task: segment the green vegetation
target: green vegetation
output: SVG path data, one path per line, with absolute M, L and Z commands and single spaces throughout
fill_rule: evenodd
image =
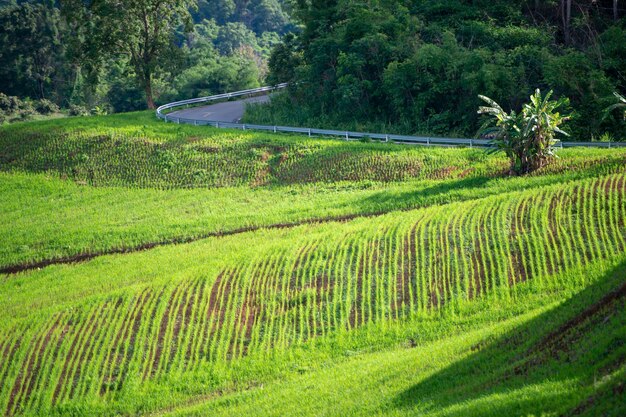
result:
M 620 415 L 624 413 L 623 389 L 626 325 L 626 149 L 564 149 L 554 163 L 525 176 L 509 177 L 506 158 L 474 149 L 425 148 L 235 131 L 160 123 L 149 113 L 18 123 L 0 128 L 0 215 L 5 226 L 0 231 L 0 267 L 25 266 L 22 272 L 0 274 L 0 413 L 6 416 L 223 415 L 495 415 Z M 50 261 L 52 265 L 32 267 L 38 261 Z M 211 175 L 194 177 L 199 168 Z
M 568 128 L 574 140 L 588 141 L 606 134 L 622 141 L 626 123 L 617 113 L 603 119 L 603 110 L 614 101 L 613 92 L 626 92 L 626 12 L 622 2 L 613 1 L 457 0 L 375 1 L 325 0 L 314 2 L 297 2 L 293 14 L 303 26 L 302 30 L 272 51 L 269 78 L 272 82 L 294 82 L 289 92 L 267 105 L 251 106 L 246 117 L 247 122 L 275 125 L 294 125 L 363 131 L 474 137 L 482 122 L 474 110 L 480 105 L 479 94 L 493 98 L 507 111 L 518 109 L 537 88 L 545 91 L 554 90 L 556 98 L 569 97 L 574 116 Z
M 0 93 L 0 125 L 6 122 L 31 120 L 36 117 L 40 117 L 44 116 L 55 117 L 61 116 L 59 107 L 51 101 L 44 99 L 34 101 L 30 100 L 22 100 L 18 97 L 10 96 Z
M 455 178 L 482 175 L 497 176 L 502 170 L 502 160 L 498 158 L 487 158 L 481 150 L 461 150 L 451 151 L 400 146 L 309 139 L 287 136 L 282 139 L 270 139 L 267 134 L 251 134 L 236 132 L 196 136 L 190 130 L 176 129 L 166 137 L 147 136 L 141 128 L 127 124 L 125 128 L 106 130 L 100 128 L 69 130 L 44 127 L 35 134 L 29 126 L 3 130 L 1 137 L 3 170 L 17 169 L 32 172 L 48 173 L 97 186 L 124 186 L 146 188 L 209 188 L 244 185 L 255 186 L 300 183 L 368 180 L 387 182 L 413 178 L 422 179 Z M 199 134 L 205 133 L 200 129 L 194 129 Z
M 506 111 L 517 110 L 535 89 L 553 90 L 558 98 L 569 97 L 573 117 L 569 129 L 574 141 L 607 138 L 622 140 L 626 122 L 616 111 L 603 118 L 603 110 L 614 103 L 613 92 L 623 95 L 626 88 L 625 10 L 617 0 L 586 1 L 484 0 L 469 2 L 460 0 L 376 1 L 334 0 L 313 2 L 278 0 L 150 0 L 85 2 L 74 0 L 52 2 L 7 0 L 0 2 L 0 80 L 0 92 L 26 102 L 44 100 L 71 115 L 99 114 L 140 110 L 167 102 L 254 87 L 267 83 L 292 82 L 290 90 L 275 98 L 270 105 L 251 106 L 245 118 L 250 122 L 373 131 L 473 137 L 482 122 L 475 112 L 479 93 L 495 99 Z M 16 113 L 0 112 L 0 123 L 22 120 L 35 115 L 27 105 Z
M 569 291 L 588 283 L 576 273 L 574 283 L 552 275 L 624 252 L 625 187 L 623 174 L 580 183 L 494 197 L 340 224 L 312 225 L 284 231 L 261 231 L 136 254 L 100 258 L 85 265 L 55 267 L 4 279 L 1 305 L 6 315 L 2 331 L 9 337 L 5 342 L 17 346 L 10 361 L 1 399 L 7 410 L 23 408 L 45 414 L 75 410 L 78 414 L 99 410 L 107 415 L 112 409 L 130 413 L 136 410 L 158 408 L 203 392 L 248 383 L 288 366 L 291 356 L 324 355 L 329 360 L 350 350 L 382 348 L 407 341 L 413 334 L 413 322 L 425 324 L 423 338 L 439 336 L 456 321 L 437 326 L 431 320 L 440 316 L 463 317 L 474 309 L 472 301 L 479 298 L 516 311 L 518 291 L 524 292 L 524 281 L 533 287 Z M 599 238 L 586 244 L 586 239 L 596 232 Z
M 511 161 L 511 173 L 525 174 L 543 167 L 553 160 L 555 156 L 556 134 L 568 135 L 559 127 L 570 118 L 560 115 L 557 110 L 570 102 L 566 99 L 555 101 L 549 100 L 553 93 L 552 90 L 543 98 L 539 89 L 534 94 L 530 96 L 531 103 L 524 105 L 522 111 L 518 114 L 513 111 L 509 114 L 502 109 L 494 100 L 484 96 L 478 96 L 490 106 L 480 106 L 478 113 L 491 115 L 494 120 L 486 123 L 495 122 L 495 127 L 489 131 L 494 137 L 494 151 L 504 151 Z
M 65 114 L 78 115 L 140 110 L 158 103 L 255 87 L 264 80 L 271 48 L 280 41 L 280 37 L 294 28 L 288 12 L 290 6 L 282 0 L 156 1 L 149 0 L 112 2 L 108 1 L 88 2 L 65 0 L 55 2 L 0 0 L 0 92 L 24 100 L 46 100 L 62 108 Z M 29 116 L 25 110 L 6 116 L 0 108 L 0 124 Z
M 607 113 L 609 113 L 613 111 L 614 110 L 618 109 L 626 108 L 626 98 L 615 92 L 614 94 L 617 99 L 617 103 L 610 106 L 606 109 Z M 626 119 L 626 109 L 625 109 L 623 114 L 624 116 L 625 121 Z
M 185 407 L 179 410 L 158 414 L 170 416 L 232 416 L 253 414 L 258 416 L 311 415 L 398 416 L 419 414 L 433 416 L 571 415 L 592 416 L 620 416 L 626 411 L 623 387 L 626 369 L 616 361 L 614 346 L 624 345 L 618 341 L 625 331 L 625 310 L 623 278 L 626 268 L 623 263 L 618 268 L 598 267 L 583 270 L 587 287 L 562 303 L 538 296 L 539 290 L 516 299 L 517 306 L 525 308 L 527 312 L 507 319 L 495 318 L 501 311 L 496 303 L 477 314 L 467 314 L 462 322 L 452 317 L 431 321 L 432 325 L 441 326 L 443 322 L 456 327 L 456 332 L 449 336 L 427 340 L 413 348 L 410 343 L 379 353 L 359 352 L 332 366 L 321 366 L 312 373 L 294 375 L 285 381 Z M 558 297 L 563 295 L 561 281 L 559 290 L 549 290 L 544 287 L 540 292 Z M 414 334 L 420 334 L 424 329 L 414 325 Z M 622 292 L 617 299 L 611 299 L 616 290 Z M 301 401 L 303 391 L 307 393 L 307 401 Z
M 626 149 L 565 149 L 555 163 L 530 177 L 515 179 L 506 177 L 506 160 L 477 149 L 420 148 L 383 144 L 350 142 L 221 130 L 158 123 L 149 112 L 130 115 L 71 119 L 8 126 L 0 130 L 1 162 L 0 189 L 4 197 L 0 202 L 0 212 L 10 227 L 1 229 L 0 267 L 80 255 L 136 248 L 149 243 L 183 242 L 214 234 L 258 227 L 373 214 L 466 200 L 625 171 Z

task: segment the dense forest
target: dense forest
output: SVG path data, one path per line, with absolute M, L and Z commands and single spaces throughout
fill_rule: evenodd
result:
M 556 97 L 569 97 L 567 112 L 574 115 L 567 127 L 574 140 L 623 140 L 626 123 L 618 112 L 603 111 L 617 100 L 613 94 L 626 92 L 626 1 L 614 0 L 471 0 L 127 0 L 85 0 L 31 1 L 0 0 L 0 120 L 29 118 L 33 113 L 52 113 L 63 107 L 73 114 L 121 112 L 154 107 L 168 101 L 257 86 L 263 83 L 291 82 L 290 91 L 275 98 L 270 105 L 249 108 L 245 120 L 257 122 L 457 136 L 474 136 L 481 125 L 478 94 L 489 96 L 508 109 L 518 109 L 535 89 L 554 90 Z
M 0 8 L 0 111 L 22 119 L 28 118 L 33 112 L 50 113 L 61 107 L 69 109 L 71 114 L 121 112 L 153 107 L 155 103 L 257 86 L 264 80 L 267 70 L 267 60 L 273 46 L 280 42 L 281 36 L 294 29 L 286 5 L 280 0 L 252 0 L 146 1 L 74 0 L 17 2 L 1 0 Z
M 248 120 L 380 131 L 468 136 L 476 134 L 481 124 L 476 110 L 480 104 L 479 93 L 491 97 L 507 109 L 518 109 L 536 88 L 553 89 L 556 97 L 569 97 L 573 116 L 567 127 L 574 140 L 605 139 L 624 140 L 626 125 L 617 111 L 606 118 L 603 110 L 616 101 L 613 92 L 626 92 L 626 1 L 610 0 L 472 0 L 391 0 L 369 1 L 341 0 L 297 1 L 294 14 L 304 27 L 298 36 L 290 36 L 274 50 L 270 63 L 269 82 L 293 81 L 290 93 L 274 101 L 271 107 L 260 107 L 250 112 Z

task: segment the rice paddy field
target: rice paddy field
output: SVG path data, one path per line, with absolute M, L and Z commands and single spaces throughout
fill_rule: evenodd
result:
M 0 413 L 5 416 L 348 416 L 623 416 L 626 412 L 626 149 L 564 149 L 550 166 L 530 176 L 511 178 L 504 157 L 475 149 L 427 148 L 232 131 L 160 123 L 147 113 L 14 124 L 0 129 Z

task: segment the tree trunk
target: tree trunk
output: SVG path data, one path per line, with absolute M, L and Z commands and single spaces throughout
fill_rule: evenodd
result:
M 155 109 L 155 103 L 154 103 L 152 90 L 151 83 L 151 79 L 149 76 L 145 81 L 145 85 L 144 89 L 146 98 L 146 102 L 149 109 Z
M 563 29 L 564 35 L 564 40 L 565 44 L 570 44 L 570 28 L 571 12 L 572 0 L 561 0 L 562 12 Z
M 613 17 L 615 21 L 617 21 L 619 17 L 618 14 L 618 0 L 613 0 Z

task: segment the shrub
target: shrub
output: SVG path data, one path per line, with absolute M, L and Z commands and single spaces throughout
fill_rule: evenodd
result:
M 68 112 L 70 116 L 85 116 L 89 115 L 89 111 L 84 107 L 79 105 L 71 104 Z
M 19 110 L 17 114 L 20 120 L 27 120 L 31 119 L 33 115 L 37 113 L 31 103 L 26 101 L 22 101 Z
M 4 112 L 8 112 L 9 110 L 10 104 L 11 104 L 9 96 L 3 93 L 0 93 L 0 111 Z
M 114 81 L 110 86 L 106 99 L 111 106 L 113 112 L 127 112 L 141 110 L 146 108 L 144 93 L 136 86 L 132 80 L 126 78 L 122 78 Z
M 554 145 L 557 141 L 555 137 L 557 133 L 568 135 L 558 127 L 570 118 L 559 114 L 558 109 L 568 104 L 569 100 L 563 97 L 557 101 L 551 101 L 552 90 L 543 98 L 538 88 L 530 98 L 530 103 L 524 105 L 520 114 L 513 111 L 507 113 L 493 100 L 485 96 L 478 96 L 490 106 L 480 106 L 478 113 L 492 115 L 491 119 L 487 121 L 484 127 L 491 126 L 495 120 L 495 127 L 491 131 L 494 137 L 493 144 L 496 150 L 501 150 L 505 152 L 511 161 L 511 173 L 520 174 L 525 174 L 545 166 L 555 155 Z
M 47 115 L 53 113 L 59 112 L 59 107 L 53 102 L 49 100 L 45 99 L 40 99 L 42 100 L 38 100 L 35 104 L 35 108 L 39 114 Z
M 91 109 L 91 113 L 92 115 L 101 116 L 106 115 L 109 113 L 107 107 L 105 106 L 96 106 Z
M 15 113 L 25 105 L 25 103 L 17 97 L 13 96 L 9 96 L 0 92 L 0 109 L 7 114 Z

